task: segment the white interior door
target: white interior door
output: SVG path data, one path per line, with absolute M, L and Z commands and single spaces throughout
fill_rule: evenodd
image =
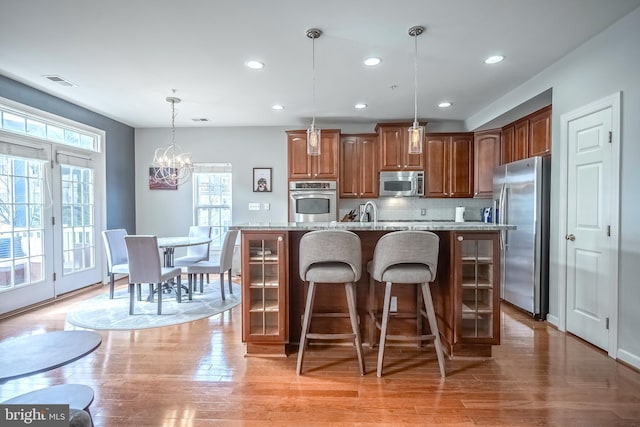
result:
M 612 129 L 612 108 L 608 107 L 571 120 L 567 124 L 568 149 L 566 253 L 567 257 L 566 265 L 567 289 L 566 323 L 568 331 L 603 349 L 608 350 L 609 338 L 610 297 L 612 284 L 610 275 L 611 261 L 610 247 L 611 215 L 612 144 L 610 140 Z

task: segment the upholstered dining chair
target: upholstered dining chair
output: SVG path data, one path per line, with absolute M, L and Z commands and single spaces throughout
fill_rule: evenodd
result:
M 372 345 L 375 341 L 373 335 L 375 328 L 380 329 L 380 335 L 377 368 L 377 376 L 382 377 L 385 347 L 387 340 L 408 341 L 415 341 L 419 343 L 425 340 L 433 341 L 440 371 L 441 377 L 445 377 L 445 367 L 444 356 L 429 284 L 435 280 L 437 270 L 439 251 L 439 237 L 434 233 L 426 231 L 396 231 L 384 235 L 378 241 L 375 247 L 373 258 L 367 265 L 367 269 L 370 275 L 370 285 L 368 307 L 370 321 L 369 328 L 370 336 L 369 340 Z M 388 335 L 392 289 L 393 284 L 406 284 L 420 287 L 417 291 L 419 300 L 420 290 L 425 307 L 417 307 L 416 319 L 418 332 L 416 336 L 394 335 Z M 375 285 L 376 281 L 385 284 L 384 300 L 381 321 L 376 314 L 375 303 Z M 422 334 L 422 317 L 427 318 L 431 334 Z
M 209 260 L 210 243 L 205 244 L 192 246 L 187 247 L 187 255 L 180 257 L 174 259 L 174 266 L 179 267 L 186 267 L 197 262 Z M 189 230 L 189 237 L 205 237 L 210 238 L 212 227 L 210 226 L 191 226 Z
M 200 293 L 203 293 L 203 284 L 204 274 L 219 274 L 221 290 L 222 300 L 225 300 L 224 279 L 225 272 L 228 272 L 228 285 L 229 293 L 233 294 L 232 283 L 232 269 L 234 248 L 238 233 L 238 230 L 230 230 L 226 233 L 218 261 L 200 261 L 188 266 L 187 270 L 190 292 L 194 292 L 196 287 L 198 274 L 200 275 Z
M 122 274 L 129 275 L 129 270 L 127 250 L 124 237 L 128 234 L 125 229 L 113 229 L 103 231 L 102 234 L 107 257 L 107 267 L 109 276 L 110 284 L 109 298 L 114 299 L 115 274 Z
M 155 291 L 158 295 L 158 303 L 157 314 L 161 315 L 163 289 L 172 287 L 169 282 L 172 278 L 176 280 L 176 284 L 175 288 L 177 301 L 181 303 L 181 276 L 182 270 L 178 267 L 162 267 L 156 236 L 148 235 L 129 235 L 124 237 L 126 245 L 129 261 L 129 285 L 130 303 L 129 314 L 132 315 L 134 311 L 134 284 L 146 283 L 150 284 L 150 301 Z

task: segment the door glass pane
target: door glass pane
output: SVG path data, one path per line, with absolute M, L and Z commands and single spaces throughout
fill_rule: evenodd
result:
M 62 211 L 63 273 L 64 275 L 94 267 L 95 263 L 95 236 L 94 217 L 95 207 L 94 202 L 93 169 L 69 165 L 61 165 Z
M 19 157 L 0 155 L 0 292 L 19 286 L 32 284 L 43 280 L 44 272 L 43 242 L 44 235 L 41 216 L 43 209 L 44 170 L 42 161 Z

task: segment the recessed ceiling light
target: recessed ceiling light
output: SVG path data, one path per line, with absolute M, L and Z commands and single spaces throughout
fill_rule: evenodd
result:
M 365 65 L 370 66 L 375 66 L 381 63 L 381 59 L 376 57 L 370 57 L 372 58 L 367 58 L 364 62 Z
M 485 63 L 488 64 L 495 64 L 500 62 L 503 61 L 504 57 L 505 56 L 499 55 L 494 55 L 496 56 L 491 56 L 486 59 L 485 58 Z
M 367 108 L 367 104 L 362 103 L 358 103 L 353 106 L 357 109 L 363 109 Z
M 438 107 L 443 108 L 447 108 L 451 106 L 452 104 L 452 103 L 448 101 L 444 101 L 440 103 L 439 102 Z
M 251 69 L 258 70 L 264 68 L 264 63 L 261 62 L 256 60 L 251 60 L 246 62 L 246 66 Z
M 282 105 L 276 104 L 272 106 L 272 109 L 275 110 L 279 111 L 284 109 L 284 106 Z

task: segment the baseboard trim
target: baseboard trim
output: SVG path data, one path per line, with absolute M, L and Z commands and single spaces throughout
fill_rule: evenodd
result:
M 622 362 L 639 371 L 640 371 L 640 356 L 634 354 L 624 350 L 618 348 L 617 355 L 617 359 Z
M 547 316 L 546 321 L 550 324 L 557 328 L 558 328 L 559 320 L 557 317 L 550 314 L 547 314 Z

